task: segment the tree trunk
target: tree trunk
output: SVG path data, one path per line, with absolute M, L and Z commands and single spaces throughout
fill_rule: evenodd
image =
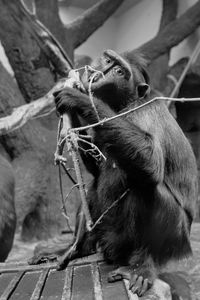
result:
M 58 179 L 57 173 L 53 163 L 53 155 L 56 145 L 56 127 L 49 123 L 47 124 L 48 128 L 43 127 L 40 121 L 34 121 L 30 122 L 21 129 L 14 132 L 6 136 L 1 137 L 3 146 L 9 154 L 13 161 L 13 165 L 16 172 L 16 201 L 18 220 L 18 228 L 22 227 L 23 237 L 27 239 L 34 238 L 48 238 L 61 229 L 64 225 L 64 218 L 60 217 L 60 197 Z M 29 28 L 25 27 L 26 23 L 23 16 L 18 8 L 17 1 L 12 0 L 8 2 L 2 0 L 0 3 L 1 12 L 2 16 L 0 20 L 0 34 L 1 40 L 14 72 L 20 88 L 27 102 L 37 98 L 45 94 L 54 84 L 54 76 L 50 69 L 50 65 L 46 57 L 29 31 Z M 2 111 L 6 114 L 13 107 L 18 106 L 25 103 L 19 91 L 12 81 L 8 74 L 1 77 L 0 87 L 4 87 L 4 92 L 1 96 Z M 57 122 L 54 114 L 55 124 Z
M 59 41 L 62 45 L 68 54 L 73 61 L 74 52 L 75 48 L 79 47 L 82 43 L 86 41 L 98 28 L 102 26 L 107 19 L 111 16 L 124 1 L 125 0 L 102 0 L 87 10 L 80 16 L 74 21 L 64 26 L 59 17 L 58 2 L 57 0 L 35 0 L 36 10 L 37 15 L 39 19 L 43 24 L 47 26 Z
M 54 85 L 54 76 L 52 71 L 51 73 L 51 66 L 43 51 L 39 48 L 37 41 L 34 39 L 26 25 L 24 17 L 19 9 L 18 2 L 17 0 L 9 0 L 11 1 L 0 0 L 0 9 L 1 13 L 0 24 L 0 35 L 1 41 L 13 70 L 20 89 L 26 101 L 29 102 L 42 96 Z
M 188 37 L 197 28 L 200 23 L 200 1 L 199 1 L 185 12 L 185 13 L 165 27 L 165 29 L 161 31 L 158 35 L 146 43 L 141 46 L 137 49 L 140 53 L 141 51 L 150 62 L 158 57 L 163 54 L 167 52 L 173 47 L 180 43 L 184 39 Z M 135 51 L 135 50 L 129 52 L 131 53 Z
M 38 18 L 51 32 L 57 39 L 61 44 L 73 62 L 73 60 L 74 50 L 72 42 L 72 37 L 69 31 L 69 33 L 68 33 L 60 19 L 59 14 L 58 1 L 56 0 L 35 0 L 36 14 Z
M 151 82 L 154 88 L 160 91 L 161 91 L 165 88 L 166 82 L 166 78 L 168 70 L 169 56 L 169 51 L 166 52 L 166 53 L 162 55 L 151 63 L 148 70 L 150 74 Z M 178 5 L 178 1 L 176 0 L 163 0 L 163 6 L 161 19 L 160 23 L 159 32 L 157 33 L 161 33 L 165 28 L 169 24 L 176 19 Z
M 36 120 L 28 123 L 21 128 L 7 135 L 0 136 L 0 140 L 2 147 L 1 153 L 6 154 L 8 153 L 15 171 L 16 183 L 16 195 L 15 199 L 18 224 L 17 225 L 17 231 L 22 227 L 22 234 L 24 239 L 47 238 L 53 235 L 65 226 L 65 219 L 61 217 L 60 202 L 60 193 L 57 172 L 57 170 L 53 163 L 53 155 L 56 145 L 56 130 L 49 130 L 45 128 Z M 1 116 L 10 113 L 14 107 L 24 104 L 24 100 L 16 84 L 10 74 L 4 68 L 0 63 L 0 102 Z M 64 180 L 64 192 L 70 183 Z M 70 212 L 74 209 L 74 205 L 70 205 Z M 73 197 L 73 202 L 76 203 L 76 197 Z

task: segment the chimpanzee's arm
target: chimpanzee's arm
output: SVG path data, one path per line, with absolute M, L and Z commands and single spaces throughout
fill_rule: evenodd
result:
M 163 152 L 160 143 L 153 138 L 150 134 L 144 131 L 134 123 L 122 118 L 117 118 L 117 119 L 107 122 L 95 128 L 96 134 L 96 140 L 98 144 L 102 144 L 104 149 L 112 156 L 116 163 L 118 165 L 125 170 L 130 180 L 136 180 L 139 184 L 156 183 L 162 181 L 164 174 Z M 56 98 L 57 109 L 61 114 L 67 111 L 75 111 L 90 124 L 97 122 L 98 120 L 94 110 L 87 95 L 85 95 L 73 89 L 65 88 Z M 98 112 L 100 119 L 108 118 L 114 116 L 115 114 L 108 105 L 97 99 L 93 99 Z

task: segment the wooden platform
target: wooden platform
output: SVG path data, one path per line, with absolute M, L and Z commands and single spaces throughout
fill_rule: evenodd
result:
M 67 269 L 63 271 L 55 271 L 56 264 L 53 263 L 49 264 L 32 266 L 20 263 L 13 264 L 9 263 L 4 263 L 0 264 L 0 300 L 37 300 L 35 299 L 50 300 L 64 299 L 71 300 L 113 300 L 125 300 L 130 299 L 135 300 L 139 298 L 130 293 L 126 286 L 127 282 L 123 281 L 112 283 L 107 283 L 107 275 L 109 271 L 113 269 L 113 266 L 109 266 L 104 263 L 101 257 L 95 255 L 87 258 L 71 262 Z

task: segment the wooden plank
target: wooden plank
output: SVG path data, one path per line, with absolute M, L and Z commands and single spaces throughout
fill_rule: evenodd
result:
M 49 270 L 43 270 L 41 273 L 36 285 L 36 286 L 30 299 L 31 300 L 36 300 L 40 299 L 41 293 L 46 281 L 46 279 L 48 275 Z
M 30 265 L 26 263 L 17 262 L 15 263 L 0 263 L 0 273 L 6 273 L 20 271 L 30 271 L 54 268 L 58 267 L 56 262 L 50 263 L 46 263 L 35 265 Z M 99 262 L 103 261 L 103 257 L 101 253 L 98 253 L 85 257 L 73 260 L 69 263 L 69 266 L 74 266 L 83 265 L 98 261 Z
M 16 273 L 12 272 L 14 273 L 2 274 L 0 276 L 0 296 L 2 295 L 4 291 L 7 287 L 13 278 L 15 277 Z
M 36 271 L 38 272 L 29 272 L 25 273 L 23 277 L 18 284 L 16 288 L 9 299 L 10 300 L 21 300 L 30 299 L 31 296 L 34 290 L 36 284 L 38 280 L 41 273 L 42 272 Z
M 126 300 L 128 299 L 127 294 L 123 281 L 118 281 L 113 283 L 109 283 L 107 279 L 108 273 L 114 269 L 114 268 L 115 267 L 104 264 L 100 264 L 99 266 L 100 270 L 101 280 L 102 287 L 103 299 L 108 300 Z
M 96 262 L 91 264 L 91 269 L 93 281 L 94 289 L 94 296 L 95 300 L 103 300 L 102 288 L 101 287 L 100 276 L 98 264 Z
M 10 296 L 13 292 L 17 286 L 24 273 L 25 272 L 17 272 L 6 288 L 1 296 L 0 300 L 5 300 L 9 299 Z
M 65 271 L 61 271 L 51 270 L 46 281 L 42 294 L 40 298 L 42 300 L 54 300 L 61 299 L 62 296 L 65 279 L 65 275 L 66 275 Z
M 3 273 L 7 273 L 19 271 L 37 271 L 44 270 L 52 268 L 56 269 L 57 263 L 47 263 L 35 265 L 31 265 L 22 263 L 10 264 L 8 262 L 7 266 L 6 264 L 3 264 L 3 267 L 0 263 L 0 272 Z
M 73 267 L 68 267 L 66 270 L 65 276 L 65 280 L 64 284 L 62 297 L 61 300 L 71 299 L 72 284 L 73 272 Z
M 84 266 L 80 266 L 74 267 L 73 283 L 72 288 L 72 300 L 93 300 L 94 298 L 93 283 L 90 265 L 86 265 Z

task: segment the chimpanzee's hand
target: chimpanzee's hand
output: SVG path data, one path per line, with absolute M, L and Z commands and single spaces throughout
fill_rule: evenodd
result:
M 75 111 L 79 104 L 78 104 L 83 96 L 83 94 L 78 90 L 73 88 L 67 87 L 63 89 L 55 92 L 54 91 L 55 102 L 57 111 L 61 114 L 63 114 L 67 112 L 70 112 Z

